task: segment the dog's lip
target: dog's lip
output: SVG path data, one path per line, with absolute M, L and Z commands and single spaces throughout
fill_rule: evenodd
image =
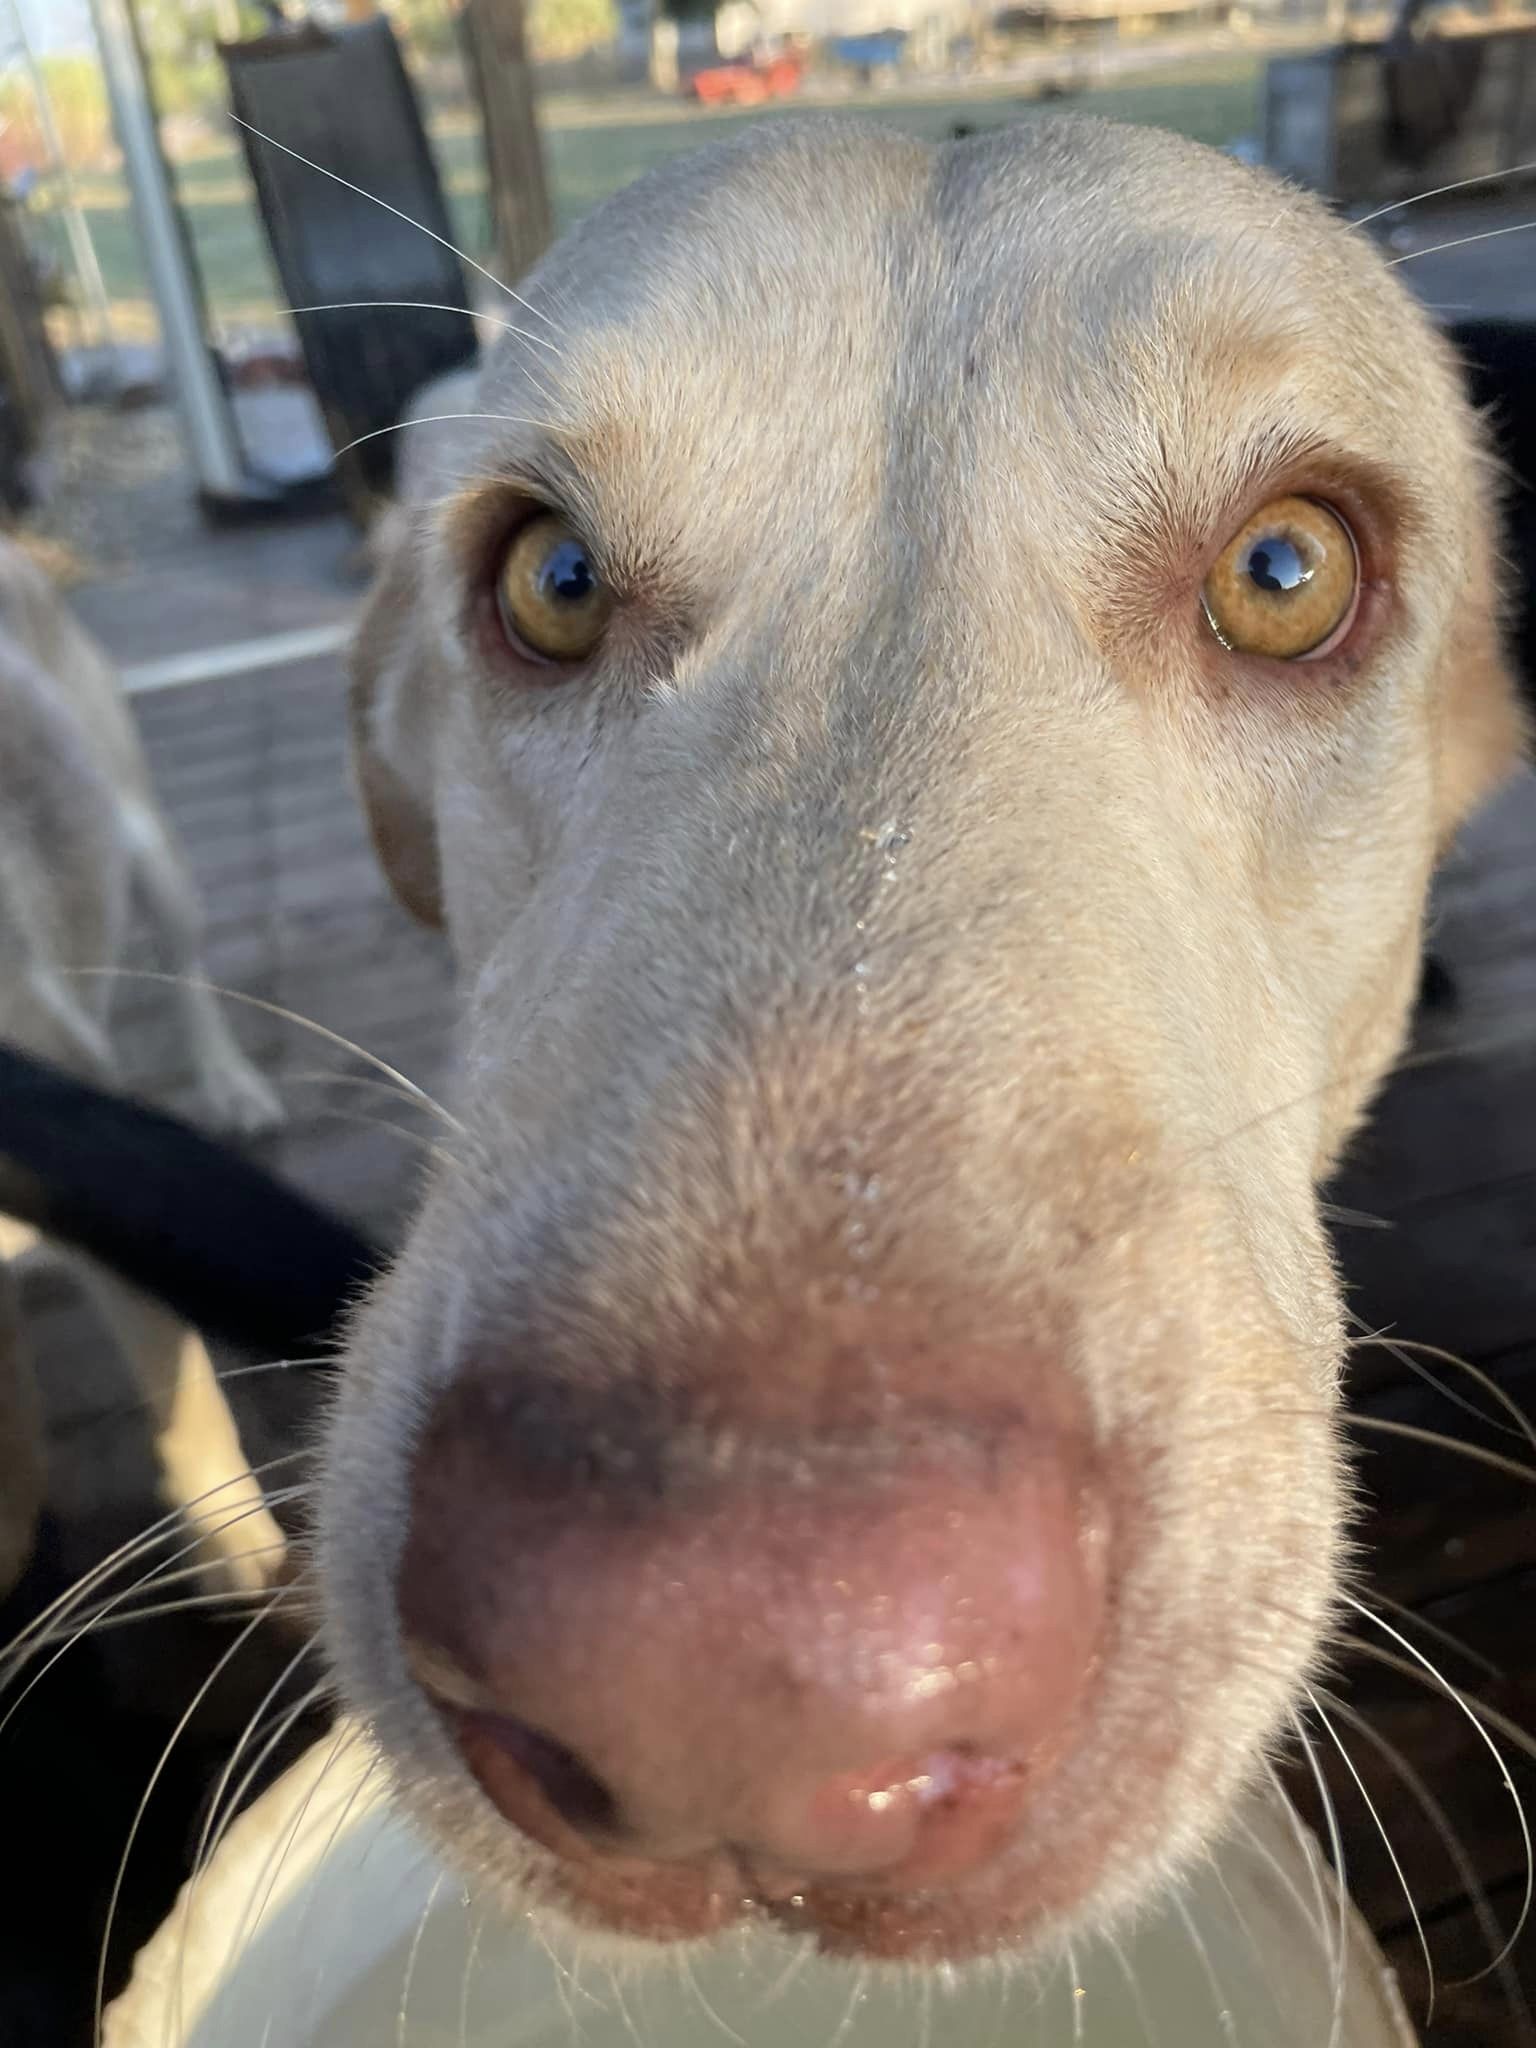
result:
M 941 1892 L 903 1891 L 866 1882 L 799 1886 L 791 1876 L 749 1871 L 727 1856 L 705 1865 L 631 1861 L 587 1850 L 566 1854 L 550 1849 L 549 1859 L 530 1883 L 531 1904 L 543 1900 L 591 1929 L 662 1944 L 704 1940 L 753 1920 L 809 1945 L 824 1956 L 846 1960 L 960 1964 L 1024 1946 L 1053 1914 L 1047 1901 L 1032 1898 L 1006 1860 L 981 1881 Z
M 668 1861 L 626 1854 L 622 1841 L 597 1845 L 570 1826 L 532 1782 L 517 1775 L 499 1783 L 493 1800 L 501 1820 L 545 1853 L 529 1887 L 594 1929 L 662 1944 L 704 1940 L 753 1917 L 810 1942 L 825 1955 L 868 1960 L 963 1961 L 1016 1941 L 1051 1910 L 1050 1902 L 1031 1899 L 1028 1883 L 1007 1854 L 976 1878 L 929 1891 L 902 1887 L 899 1872 L 849 1879 L 806 1881 L 793 1871 L 767 1867 L 726 1848 L 692 1859 Z M 482 1791 L 491 1798 L 483 1777 L 501 1753 L 480 1688 L 452 1660 L 417 1642 L 409 1652 L 414 1676 Z

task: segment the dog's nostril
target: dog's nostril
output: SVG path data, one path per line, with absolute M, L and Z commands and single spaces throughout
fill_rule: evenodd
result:
M 570 1749 L 517 1719 L 496 1714 L 474 1713 L 461 1716 L 483 1741 L 488 1740 L 535 1785 L 548 1803 L 566 1824 L 581 1834 L 613 1836 L 621 1832 L 622 1822 L 618 1804 L 608 1789 Z

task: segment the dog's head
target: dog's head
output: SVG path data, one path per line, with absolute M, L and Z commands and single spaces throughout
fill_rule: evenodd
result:
M 330 1448 L 321 1560 L 336 1664 L 422 1815 L 482 1875 L 587 1926 L 658 1939 L 700 1936 L 758 1910 L 846 1953 L 932 1958 L 1038 1945 L 1135 1900 L 1210 1838 L 1279 1731 L 1324 1633 L 1341 1565 L 1340 1308 L 1314 1190 L 1402 1040 L 1434 854 L 1515 755 L 1519 721 L 1499 657 L 1485 460 L 1446 349 L 1366 245 L 1303 196 L 1172 138 L 1088 122 L 1047 122 L 941 150 L 833 124 L 775 126 L 662 171 L 597 212 L 535 275 L 485 376 L 463 474 L 401 520 L 359 650 L 359 770 L 378 844 L 406 902 L 447 926 L 463 973 L 462 1134 L 449 1140 L 408 1245 L 358 1320 Z

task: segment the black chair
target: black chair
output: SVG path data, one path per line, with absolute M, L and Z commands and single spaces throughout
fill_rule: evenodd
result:
M 275 264 L 290 307 L 341 306 L 344 310 L 298 315 L 297 324 L 304 359 L 335 449 L 342 488 L 355 512 L 365 520 L 394 482 L 397 426 L 409 402 L 428 382 L 469 365 L 478 353 L 466 267 L 451 247 L 453 228 L 417 100 L 389 23 L 382 17 L 329 31 L 310 24 L 222 48 L 234 114 L 249 126 L 240 131 Z

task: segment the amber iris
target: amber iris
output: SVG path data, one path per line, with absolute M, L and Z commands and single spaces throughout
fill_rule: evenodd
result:
M 1224 646 L 1235 652 L 1285 660 L 1301 659 L 1324 648 L 1347 622 L 1354 608 L 1359 580 L 1358 556 L 1350 530 L 1333 510 L 1316 500 L 1297 496 L 1274 499 L 1247 521 L 1226 545 L 1207 577 L 1202 594 L 1207 620 Z
M 524 649 L 553 662 L 570 663 L 585 660 L 597 649 L 613 609 L 612 595 L 597 574 L 588 547 L 560 516 L 543 513 L 522 526 L 508 543 L 497 574 L 497 594 L 502 620 L 511 638 Z

